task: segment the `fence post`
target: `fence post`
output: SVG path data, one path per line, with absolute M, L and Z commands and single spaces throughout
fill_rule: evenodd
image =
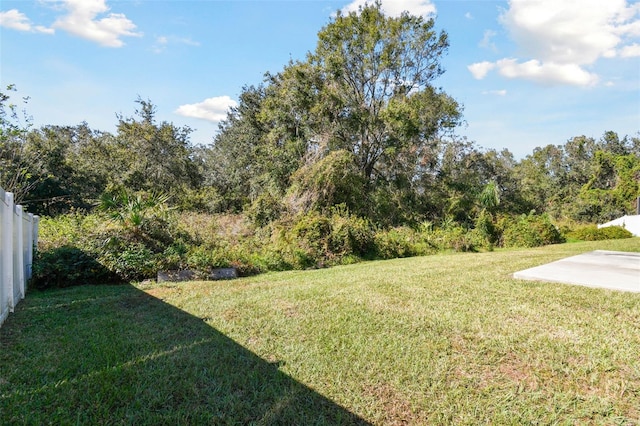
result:
M 13 204 L 14 197 L 12 193 L 6 192 L 3 201 L 6 205 L 2 219 L 3 221 L 2 226 L 3 230 L 2 237 L 2 276 L 3 292 L 6 298 L 2 303 L 12 312 L 15 306 L 14 304 L 13 287 L 14 280 L 13 271 L 13 233 L 14 202 Z
M 25 242 L 23 236 L 23 207 L 20 205 L 15 205 L 15 212 L 14 221 L 15 226 L 14 231 L 15 238 L 14 253 L 14 282 L 17 286 L 14 284 L 14 307 L 22 298 L 23 300 L 25 294 L 24 283 L 24 274 L 25 270 L 24 265 L 24 244 Z M 16 286 L 19 294 L 15 294 Z
M 5 268 L 5 257 L 9 254 L 6 250 L 5 240 L 8 239 L 4 226 L 5 220 L 4 222 L 5 215 L 9 214 L 7 211 L 5 191 L 0 187 L 0 325 L 6 319 L 9 313 L 9 304 L 8 302 L 9 298 L 8 285 L 5 280 L 5 276 L 4 272 Z

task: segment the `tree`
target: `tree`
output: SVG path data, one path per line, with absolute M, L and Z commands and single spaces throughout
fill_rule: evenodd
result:
M 579 195 L 579 200 L 583 208 L 583 214 L 589 221 L 608 221 L 627 214 L 633 214 L 635 210 L 635 201 L 640 194 L 640 157 L 632 154 L 625 155 L 614 153 L 619 151 L 597 151 L 593 159 L 593 174 L 587 183 L 582 186 Z
M 439 60 L 449 47 L 446 33 L 435 34 L 433 18 L 428 20 L 404 13 L 398 18 L 386 17 L 381 10 L 380 2 L 375 2 L 345 16 L 338 13 L 334 21 L 320 31 L 316 51 L 309 55 L 308 62 L 316 76 L 306 79 L 316 86 L 310 92 L 314 94 L 311 100 L 313 139 L 329 150 L 342 149 L 354 153 L 368 189 L 377 179 L 392 180 L 400 174 L 413 177 L 439 132 L 456 127 L 461 117 L 459 105 L 451 98 L 431 85 L 432 81 L 443 73 Z
M 119 183 L 126 188 L 133 191 L 163 192 L 170 190 L 173 197 L 179 197 L 185 189 L 197 188 L 201 183 L 201 177 L 198 172 L 198 168 L 192 159 L 193 150 L 189 141 L 189 135 L 192 130 L 188 127 L 177 127 L 172 123 L 164 122 L 157 124 L 155 120 L 156 107 L 150 101 L 139 98 L 136 103 L 140 105 L 140 109 L 135 111 L 139 119 L 118 115 L 118 120 L 116 140 L 116 149 L 114 153 L 118 158 L 122 172 Z
M 260 183 L 265 180 L 262 176 L 267 174 L 270 161 L 260 156 L 266 150 L 262 148 L 267 130 L 260 120 L 259 116 L 265 96 L 264 86 L 251 86 L 243 88 L 237 107 L 231 109 L 226 118 L 219 126 L 219 132 L 216 136 L 211 146 L 200 150 L 199 155 L 203 170 L 204 184 L 214 188 L 222 199 L 221 206 L 222 210 L 239 211 L 256 199 L 264 189 Z
M 523 197 L 537 213 L 554 213 L 558 216 L 559 210 L 551 212 L 553 208 L 568 200 L 566 193 L 572 189 L 564 184 L 567 180 L 563 147 L 550 144 L 544 147 L 535 148 L 533 153 L 524 158 L 516 167 L 514 172 L 518 178 Z
M 347 15 L 338 14 L 334 20 L 319 32 L 317 48 L 304 61 L 292 62 L 276 75 L 267 75 L 259 104 L 240 101 L 240 106 L 226 123 L 215 145 L 225 152 L 233 152 L 239 146 L 251 147 L 245 153 L 252 153 L 254 161 L 249 167 L 239 169 L 245 174 L 249 169 L 253 179 L 260 178 L 262 185 L 252 185 L 252 194 L 255 187 L 281 195 L 292 182 L 291 177 L 296 174 L 297 183 L 307 182 L 304 197 L 309 195 L 311 176 L 314 182 L 327 181 L 331 176 L 319 176 L 323 173 L 335 173 L 335 161 L 350 158 L 361 177 L 349 181 L 360 186 L 350 192 L 360 194 L 357 200 L 352 197 L 321 196 L 323 209 L 330 200 L 353 200 L 346 207 L 359 214 L 402 220 L 406 217 L 399 210 L 408 212 L 416 207 L 416 183 L 422 174 L 432 172 L 429 167 L 437 153 L 442 134 L 453 129 L 461 120 L 460 108 L 456 101 L 431 85 L 432 81 L 444 72 L 439 61 L 448 48 L 447 35 L 434 31 L 434 21 L 406 14 L 397 18 L 385 17 L 378 2 Z M 267 165 L 265 173 L 256 173 L 257 163 Z M 315 168 L 314 163 L 325 163 Z
M 31 126 L 31 119 L 27 114 L 25 110 L 19 111 L 17 105 L 11 103 L 11 97 L 8 93 L 0 92 L 0 187 L 14 194 L 14 199 L 17 204 L 22 203 L 33 188 L 38 184 L 41 173 L 41 155 L 36 152 L 27 152 L 26 147 L 26 138 Z M 16 92 L 15 85 L 6 86 L 6 92 Z M 28 101 L 28 96 L 22 99 L 25 105 Z
M 353 213 L 400 222 L 422 210 L 418 205 L 422 201 L 419 184 L 421 176 L 432 173 L 442 136 L 453 129 L 461 120 L 461 108 L 454 99 L 431 84 L 444 72 L 439 61 L 449 47 L 446 33 L 434 31 L 434 20 L 404 14 L 396 18 L 383 15 L 380 3 L 375 2 L 347 15 L 339 14 L 319 32 L 317 47 L 303 61 L 291 62 L 279 73 L 265 75 L 264 85 L 244 89 L 238 107 L 230 112 L 211 148 L 203 154 L 207 180 L 233 208 L 261 205 L 269 205 L 269 217 L 283 206 L 274 209 L 274 202 L 286 197 L 290 206 L 312 205 L 321 210 L 328 208 L 330 203 L 344 203 Z M 342 180 L 323 190 L 317 186 L 336 177 Z M 336 173 L 338 164 L 346 167 L 347 174 Z M 349 195 L 340 193 L 348 181 Z
M 65 212 L 72 208 L 90 209 L 110 183 L 115 183 L 121 174 L 120 163 L 117 159 L 113 135 L 105 132 L 94 131 L 84 122 L 76 126 L 64 126 L 48 125 L 32 130 L 27 134 L 25 149 L 27 153 L 36 153 L 41 156 L 41 170 L 39 178 L 24 201 L 31 210 L 40 214 L 53 215 Z
M 634 161 L 639 159 L 637 138 L 620 137 L 614 131 L 608 131 L 597 141 L 592 137 L 580 136 L 571 138 L 563 145 L 548 145 L 543 148 L 538 148 L 513 168 L 524 198 L 540 213 L 548 213 L 557 218 L 561 217 L 588 222 L 608 220 L 631 210 L 629 207 L 635 198 L 634 193 L 638 179 Z
M 293 176 L 292 197 L 290 197 L 292 210 L 304 212 L 315 210 L 328 214 L 333 206 L 343 204 L 358 212 L 364 210 L 362 195 L 360 191 L 362 187 L 362 177 L 358 172 L 352 153 L 342 150 L 337 150 L 330 153 L 318 161 L 313 162 L 300 168 Z

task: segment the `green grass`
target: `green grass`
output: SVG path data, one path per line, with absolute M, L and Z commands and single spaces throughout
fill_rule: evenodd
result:
M 447 254 L 358 264 L 321 270 L 267 274 L 233 281 L 124 286 L 90 286 L 29 294 L 0 329 L 0 424 L 261 424 L 637 424 L 640 418 L 640 294 L 515 280 L 509 276 L 516 271 L 594 249 L 640 251 L 640 238 L 471 254 Z

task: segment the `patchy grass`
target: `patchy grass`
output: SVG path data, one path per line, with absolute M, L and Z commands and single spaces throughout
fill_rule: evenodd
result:
M 624 240 L 568 244 L 539 248 L 475 254 L 452 254 L 365 263 L 322 270 L 276 273 L 226 282 L 198 282 L 157 285 L 83 287 L 29 294 L 0 329 L 0 416 L 3 424 L 355 424 L 523 424 L 635 424 L 640 418 L 640 294 L 515 280 L 509 276 L 516 271 L 594 249 L 640 251 L 640 238 Z

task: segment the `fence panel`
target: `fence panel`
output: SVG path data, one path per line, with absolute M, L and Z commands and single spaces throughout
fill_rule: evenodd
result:
M 27 281 L 31 276 L 32 271 L 33 253 L 37 245 L 39 217 L 28 213 L 24 212 L 22 206 L 14 204 L 14 198 L 12 193 L 6 192 L 0 187 L 0 326 L 14 309 L 18 302 L 24 298 L 26 294 Z
M 13 259 L 9 254 L 12 250 L 12 237 L 8 237 L 12 232 L 12 217 L 10 213 L 10 208 L 9 197 L 1 187 L 0 190 L 0 324 L 2 324 L 8 315 L 10 308 L 10 300 L 12 303 L 13 286 L 9 284 L 13 282 Z

